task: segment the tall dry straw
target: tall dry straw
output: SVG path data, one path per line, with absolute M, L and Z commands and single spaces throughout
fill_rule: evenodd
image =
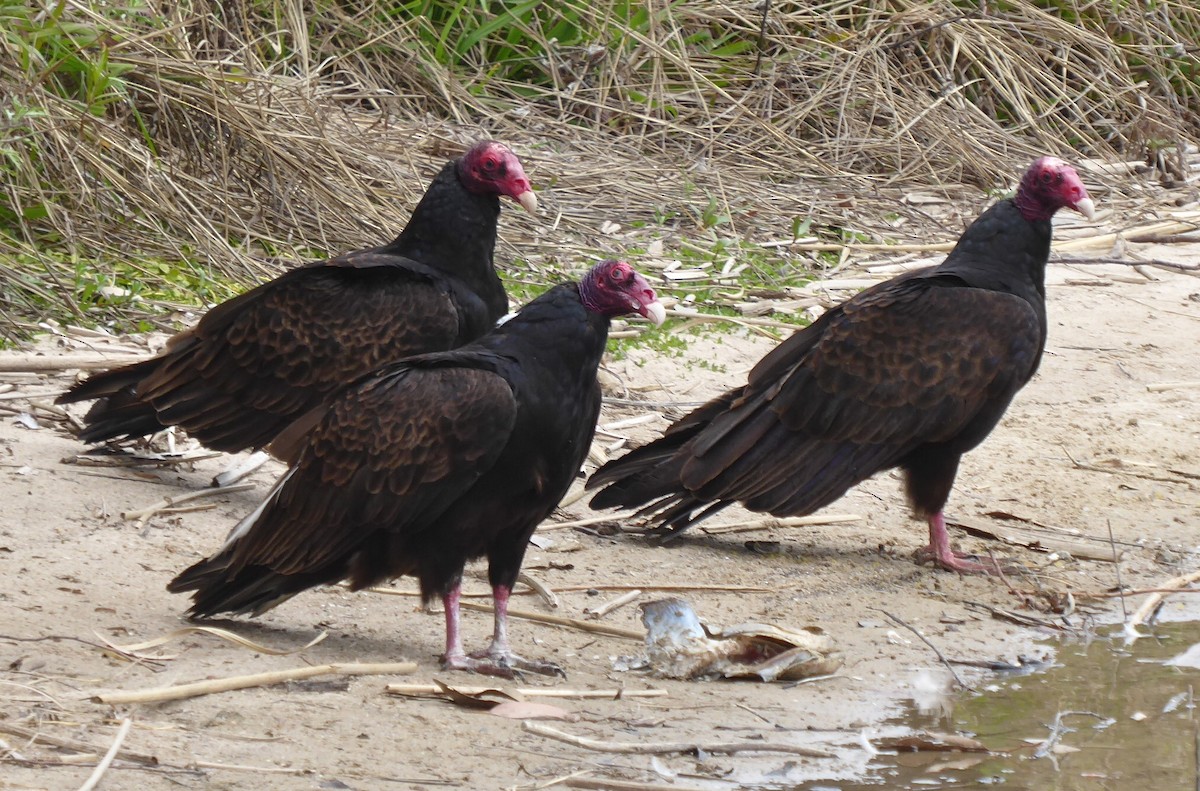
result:
M 506 213 L 499 259 L 529 261 L 523 280 L 544 280 L 580 249 L 607 251 L 618 244 L 599 233 L 606 220 L 628 225 L 674 216 L 677 234 L 712 230 L 710 216 L 726 218 L 720 233 L 749 239 L 783 238 L 798 220 L 811 220 L 814 229 L 895 237 L 879 220 L 901 210 L 886 187 L 916 183 L 1005 186 L 1019 167 L 1038 152 L 1168 160 L 1197 130 L 1199 10 L 1190 2 L 1122 3 L 1061 2 L 721 2 L 403 3 L 282 0 L 224 3 L 135 0 L 22 3 L 0 0 L 0 169 L 0 328 L 13 337 L 44 315 L 108 316 L 123 306 L 103 303 L 101 283 L 131 278 L 148 293 L 157 283 L 219 299 L 224 278 L 250 283 L 277 269 L 271 257 L 299 258 L 379 243 L 398 231 L 433 171 L 471 139 L 486 135 L 511 141 L 525 160 L 548 210 L 540 224 Z

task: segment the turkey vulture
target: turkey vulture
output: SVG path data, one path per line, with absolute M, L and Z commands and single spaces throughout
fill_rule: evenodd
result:
M 537 202 L 518 157 L 501 143 L 486 141 L 475 144 L 460 158 L 447 164 L 431 183 L 401 234 L 389 244 L 298 267 L 208 311 L 196 326 L 173 337 L 163 355 L 89 377 L 59 398 L 60 404 L 100 398 L 87 415 L 80 436 L 86 443 L 146 435 L 171 425 L 180 425 L 209 448 L 229 452 L 264 447 L 290 422 L 316 406 L 331 390 L 391 361 L 414 354 L 451 349 L 482 336 L 508 308 L 507 296 L 493 266 L 500 195 L 510 196 L 532 213 Z
M 908 500 L 916 516 L 928 519 L 931 544 L 918 555 L 960 572 L 987 570 L 951 551 L 942 513 L 962 455 L 982 442 L 998 422 L 1012 399 L 1038 368 L 1046 337 L 1044 274 L 1050 248 L 1052 215 L 1066 205 L 1091 219 L 1095 207 L 1075 170 L 1059 159 L 1044 156 L 1025 172 L 1015 197 L 998 202 L 976 219 L 941 265 L 909 272 L 863 291 L 787 339 L 755 365 L 744 386 L 726 392 L 673 424 L 660 438 L 602 466 L 587 483 L 588 488 L 605 487 L 590 501 L 593 508 L 640 506 L 659 532 L 675 533 L 737 501 L 749 509 L 779 516 L 807 515 L 837 500 L 851 487 L 880 471 L 898 467 L 904 470 Z
M 555 670 L 552 665 L 524 660 L 510 651 L 506 623 L 507 602 L 532 532 L 559 502 L 579 470 L 593 437 L 601 401 L 596 371 L 606 342 L 610 316 L 636 312 L 660 324 L 666 314 L 646 280 L 625 262 L 608 261 L 591 268 L 582 281 L 555 286 L 483 338 L 455 350 L 415 356 L 389 364 L 337 392 L 318 410 L 314 427 L 300 438 L 296 460 L 257 509 L 235 526 L 221 551 L 185 570 L 167 586 L 171 592 L 195 591 L 189 616 L 202 617 L 224 612 L 260 614 L 307 588 L 347 580 L 355 591 L 407 573 L 417 577 L 424 600 L 442 597 L 446 620 L 446 666 L 506 676 L 515 668 L 544 672 Z M 486 655 L 465 656 L 459 631 L 459 594 L 464 562 L 486 555 L 495 604 L 495 636 Z

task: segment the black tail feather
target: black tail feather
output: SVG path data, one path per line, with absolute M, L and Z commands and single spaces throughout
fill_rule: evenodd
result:
M 617 459 L 608 462 L 594 472 L 585 485 L 586 489 L 603 488 L 593 496 L 590 505 L 593 509 L 620 507 L 637 507 L 675 492 L 681 487 L 680 478 L 683 460 L 675 455 L 703 426 L 697 426 L 691 431 L 680 431 L 667 434 L 652 442 L 635 449 Z
M 84 427 L 79 433 L 79 440 L 88 443 L 98 443 L 114 439 L 137 438 L 158 432 L 166 428 L 151 405 L 140 400 L 129 388 L 96 401 L 84 418 Z
M 655 514 L 653 518 L 655 525 L 651 532 L 660 537 L 661 543 L 666 544 L 674 540 L 689 527 L 704 520 L 729 506 L 733 502 L 724 500 L 713 502 L 703 501 L 691 496 L 684 495 L 674 498 L 674 504 Z M 659 508 L 666 506 L 668 501 L 661 501 L 655 505 Z
M 147 360 L 98 373 L 91 374 L 88 378 L 76 384 L 56 399 L 56 403 L 63 404 L 91 400 L 115 395 L 127 390 L 131 394 L 138 383 L 155 371 L 158 365 L 162 362 L 162 358 L 156 357 Z
M 616 507 L 636 507 L 684 491 L 681 477 L 684 465 L 692 454 L 679 453 L 685 446 L 708 428 L 713 419 L 725 412 L 742 393 L 742 388 L 725 393 L 697 408 L 673 425 L 663 436 L 604 465 L 596 471 L 586 483 L 586 489 L 605 487 L 592 498 L 590 504 L 593 509 Z
M 203 618 L 225 613 L 258 616 L 299 593 L 315 586 L 335 583 L 345 576 L 345 569 L 325 569 L 304 574 L 282 575 L 262 566 L 249 566 L 232 573 L 229 569 L 230 553 L 222 552 L 216 556 L 197 563 L 182 572 L 167 585 L 167 591 L 174 593 L 193 591 L 192 604 L 187 611 L 188 618 Z
M 137 386 L 161 364 L 163 358 L 153 358 L 137 363 L 94 374 L 75 385 L 56 399 L 56 403 L 64 404 L 97 399 L 84 418 L 84 427 L 78 435 L 81 440 L 88 443 L 97 443 L 113 439 L 136 438 L 157 432 L 166 427 L 158 418 L 153 407 L 139 398 L 136 393 Z

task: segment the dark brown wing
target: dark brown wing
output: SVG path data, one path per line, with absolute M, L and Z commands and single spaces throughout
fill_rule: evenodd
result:
M 415 534 L 432 528 L 440 515 L 489 470 L 508 442 L 516 418 L 517 404 L 509 384 L 496 373 L 468 368 L 417 368 L 401 366 L 339 395 L 311 435 L 299 461 L 281 482 L 255 522 L 237 527 L 228 568 L 230 575 L 247 566 L 260 566 L 285 575 L 308 573 L 329 565 L 339 565 L 378 531 Z
M 677 422 L 659 439 L 601 467 L 587 486 L 603 487 L 592 500 L 593 507 L 641 507 L 659 526 L 681 529 L 732 502 L 777 515 L 803 515 L 824 507 L 873 473 L 899 465 L 916 448 L 940 442 L 947 452 L 961 454 L 982 440 L 995 425 L 1013 395 L 1031 376 L 1040 357 L 1044 335 L 1037 309 L 1024 299 L 1001 292 L 963 287 L 961 280 L 927 270 L 884 283 L 831 310 L 812 326 L 796 333 L 760 361 L 745 386 L 725 393 Z
M 1043 338 L 1035 308 L 1017 296 L 979 289 L 930 286 L 927 282 L 910 280 L 891 288 L 866 293 L 842 306 L 825 324 L 822 334 L 785 367 L 776 359 L 761 363 L 780 372 L 772 379 L 756 378 L 728 410 L 714 419 L 687 448 L 681 476 L 683 486 L 707 499 L 735 499 L 762 510 L 812 511 L 840 496 L 849 486 L 897 463 L 916 446 L 929 443 L 963 444 L 961 453 L 978 443 L 990 431 L 1014 393 L 1030 378 L 1040 356 Z
M 210 448 L 229 451 L 265 445 L 286 425 L 315 406 L 333 389 L 390 362 L 408 355 L 452 348 L 472 338 L 463 332 L 464 315 L 472 310 L 473 295 L 458 293 L 445 279 L 406 259 L 361 252 L 323 265 L 298 269 L 210 311 L 196 328 L 180 337 L 152 373 L 137 383 L 137 398 L 152 405 L 163 425 L 181 425 Z

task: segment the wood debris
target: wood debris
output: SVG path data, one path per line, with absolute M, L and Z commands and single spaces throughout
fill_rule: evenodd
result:
M 417 672 L 417 663 L 409 662 L 368 664 L 338 663 L 304 667 L 201 681 L 192 683 L 135 691 L 98 692 L 89 697 L 92 702 L 113 705 L 141 703 L 153 703 L 190 698 L 234 690 L 273 685 L 290 681 L 301 680 L 323 675 L 405 675 Z
M 491 693 L 501 694 L 510 699 L 518 700 L 524 698 L 542 698 L 614 700 L 664 697 L 669 694 L 667 690 L 658 688 L 642 689 L 615 688 L 607 689 L 576 689 L 560 687 L 528 687 L 509 689 L 475 685 L 446 685 L 439 682 L 435 684 L 390 684 L 385 687 L 385 693 L 399 696 L 438 697 L 445 697 L 449 688 L 461 694 L 476 696 Z
M 256 488 L 254 484 L 241 484 L 222 488 L 208 488 L 168 497 L 152 505 L 140 509 L 122 512 L 121 517 L 128 521 L 144 521 L 157 514 L 168 511 L 183 503 L 199 499 L 242 491 L 246 491 Z
M 828 751 L 800 745 L 776 744 L 765 742 L 705 743 L 683 742 L 629 742 L 607 741 L 571 734 L 546 726 L 527 721 L 522 724 L 526 731 L 558 741 L 599 752 L 625 754 L 667 754 L 671 753 L 690 754 L 732 754 L 742 752 L 776 752 L 820 758 L 833 756 Z

